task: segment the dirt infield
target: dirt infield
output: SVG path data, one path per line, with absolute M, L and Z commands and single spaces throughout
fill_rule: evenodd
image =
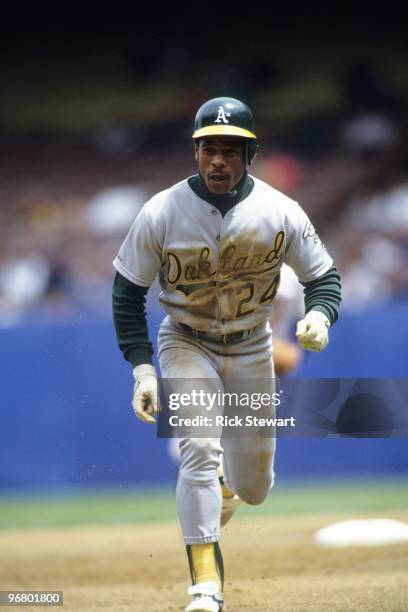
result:
M 312 542 L 315 530 L 336 521 L 359 516 L 353 515 L 317 515 L 233 520 L 225 530 L 222 545 L 226 570 L 225 594 L 229 612 L 255 611 L 260 612 L 340 612 L 369 611 L 404 612 L 408 610 L 408 544 L 335 550 L 320 549 Z M 50 608 L 84 612 L 108 611 L 117 612 L 155 612 L 183 610 L 188 600 L 185 590 L 189 582 L 183 543 L 177 524 L 144 524 L 123 526 L 75 527 L 59 529 L 13 530 L 0 532 L 0 585 L 2 590 L 19 589 L 64 590 L 64 608 Z M 381 513 L 381 516 L 408 521 L 408 513 Z M 38 611 L 38 606 L 21 608 L 1 608 Z

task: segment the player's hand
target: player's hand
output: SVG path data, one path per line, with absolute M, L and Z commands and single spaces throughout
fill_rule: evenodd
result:
M 313 311 L 308 312 L 304 318 L 297 323 L 296 336 L 301 347 L 308 350 L 319 352 L 323 350 L 328 344 L 329 340 L 329 336 L 328 332 L 330 325 L 328 318 L 322 312 L 311 310 Z
M 156 422 L 154 416 L 159 412 L 158 401 L 158 391 L 157 374 L 154 366 L 150 364 L 144 364 L 135 367 L 133 373 L 135 380 L 134 392 L 133 396 L 132 405 L 136 416 L 145 422 L 152 424 Z

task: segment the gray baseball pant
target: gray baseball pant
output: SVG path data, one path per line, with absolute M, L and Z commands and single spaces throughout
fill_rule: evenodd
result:
M 179 442 L 181 459 L 176 490 L 177 509 L 184 538 L 186 544 L 198 544 L 220 541 L 220 516 L 222 504 L 222 494 L 216 470 L 223 454 L 224 479 L 228 487 L 248 504 L 261 504 L 273 484 L 274 475 L 273 468 L 276 437 L 223 437 L 221 430 L 219 437 L 204 438 L 184 437 Z M 184 331 L 179 324 L 167 316 L 161 325 L 158 337 L 158 354 L 162 379 L 205 379 L 211 390 L 229 391 L 223 383 L 229 379 L 271 379 L 271 389 L 273 393 L 272 337 L 269 323 L 262 326 L 250 337 L 236 344 L 226 345 L 217 341 L 195 337 Z

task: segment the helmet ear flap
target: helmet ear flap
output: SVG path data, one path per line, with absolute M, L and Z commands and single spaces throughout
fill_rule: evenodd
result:
M 259 148 L 259 145 L 257 139 L 249 139 L 247 143 L 246 150 L 247 156 L 246 154 L 248 166 L 249 165 L 251 165 L 256 155 Z

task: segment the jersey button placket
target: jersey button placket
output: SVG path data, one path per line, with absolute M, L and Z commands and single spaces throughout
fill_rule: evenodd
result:
M 220 256 L 219 247 L 218 250 L 217 274 L 216 283 L 216 293 L 217 297 L 216 314 L 216 320 L 219 321 L 220 311 L 220 297 L 222 296 L 222 292 L 219 285 L 218 278 L 219 270 Z M 216 242 L 219 243 L 221 239 L 221 233 L 222 217 L 219 222 L 219 225 L 217 233 L 215 237 Z M 214 217 L 217 215 L 220 215 L 219 211 L 213 208 L 211 212 Z
M 223 325 L 227 324 L 227 319 L 225 318 L 224 313 L 223 302 L 225 298 L 224 293 L 224 284 L 222 275 L 220 267 L 221 263 L 221 252 L 219 249 L 218 256 L 218 262 L 217 269 L 219 275 L 217 279 L 217 290 L 218 312 L 218 321 Z M 223 232 L 223 228 L 225 217 L 222 217 L 221 220 L 219 232 L 216 237 L 217 242 L 220 243 Z

